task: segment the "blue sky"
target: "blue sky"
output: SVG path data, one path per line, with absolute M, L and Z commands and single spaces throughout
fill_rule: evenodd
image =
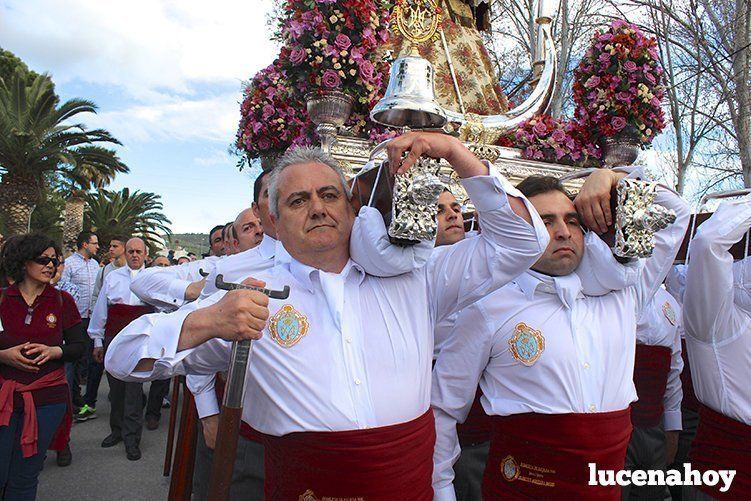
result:
M 84 115 L 82 120 L 88 127 L 105 127 L 125 144 L 117 150 L 132 172 L 118 176 L 111 189 L 127 187 L 160 194 L 174 232 L 207 232 L 210 227 L 231 220 L 252 201 L 252 183 L 256 170 L 239 172 L 234 158 L 226 152 L 236 133 L 243 82 L 272 61 L 278 49 L 269 39 L 270 31 L 266 23 L 272 0 L 201 0 L 130 0 L 126 2 L 83 0 L 0 0 L 0 46 L 17 54 L 35 71 L 50 73 L 63 100 L 76 97 L 93 100 L 99 107 L 98 115 Z

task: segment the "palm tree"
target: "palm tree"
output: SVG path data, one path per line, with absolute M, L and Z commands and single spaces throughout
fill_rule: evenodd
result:
M 8 81 L 0 78 L 0 209 L 5 217 L 7 234 L 16 234 L 28 231 L 31 214 L 41 197 L 45 173 L 56 172 L 67 179 L 75 172 L 82 172 L 87 169 L 100 171 L 106 166 L 108 172 L 128 172 L 127 168 L 112 151 L 97 146 L 97 143 L 122 144 L 103 129 L 87 130 L 83 124 L 65 124 L 69 119 L 81 113 L 97 111 L 94 102 L 74 98 L 60 105 L 51 80 L 47 75 L 39 75 L 28 85 L 28 75 L 19 68 Z
M 171 235 L 171 231 L 168 226 L 171 222 L 162 212 L 163 206 L 160 200 L 160 196 L 149 192 L 141 192 L 137 190 L 131 193 L 127 187 L 119 191 L 101 190 L 86 194 L 86 209 L 84 215 L 84 227 L 97 231 L 100 242 L 105 242 L 100 249 L 105 250 L 111 237 L 115 235 L 125 235 L 138 236 L 144 239 L 149 247 L 154 250 L 164 244 L 160 235 Z
M 76 150 L 75 154 L 80 156 L 81 160 L 65 169 L 62 181 L 63 191 L 66 195 L 63 229 L 63 244 L 66 249 L 74 252 L 77 235 L 83 230 L 85 198 L 85 193 L 94 188 L 101 189 L 110 184 L 118 172 L 128 172 L 128 168 L 119 159 L 114 151 L 97 146 L 82 146 Z

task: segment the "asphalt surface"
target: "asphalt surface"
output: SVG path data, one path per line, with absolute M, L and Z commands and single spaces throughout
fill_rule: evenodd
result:
M 110 448 L 101 448 L 100 443 L 109 433 L 109 403 L 107 398 L 108 388 L 107 379 L 103 376 L 97 403 L 97 419 L 74 424 L 71 435 L 72 465 L 63 468 L 56 466 L 56 453 L 49 450 L 44 469 L 41 473 L 37 499 L 43 501 L 77 500 L 166 500 L 169 489 L 169 477 L 162 476 L 170 411 L 175 408 L 163 409 L 159 428 L 151 432 L 144 425 L 140 447 L 143 457 L 137 461 L 127 460 L 123 443 Z M 149 384 L 144 384 L 144 390 L 148 391 Z

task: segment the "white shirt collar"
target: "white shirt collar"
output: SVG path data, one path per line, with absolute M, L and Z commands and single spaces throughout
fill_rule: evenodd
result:
M 258 246 L 258 250 L 262 257 L 266 259 L 270 259 L 274 257 L 276 253 L 277 244 L 277 240 L 270 236 L 264 233 L 262 240 Z
M 311 292 L 313 292 L 313 276 L 318 277 L 319 269 L 306 265 L 291 257 L 287 264 L 290 272 L 296 280 Z M 345 281 L 349 279 L 354 272 L 360 284 L 365 277 L 365 273 L 361 266 L 350 259 L 348 261 L 340 274 L 343 276 Z
M 535 292 L 539 289 L 541 292 L 558 295 L 559 298 L 567 307 L 572 308 L 574 299 L 583 298 L 582 288 L 580 279 L 576 273 L 572 273 L 568 275 L 555 277 L 542 274 L 533 270 L 529 270 L 518 277 L 515 281 L 522 290 L 528 300 L 533 300 Z

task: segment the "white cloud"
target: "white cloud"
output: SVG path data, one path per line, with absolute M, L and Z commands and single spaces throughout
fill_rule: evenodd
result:
M 271 6 L 270 0 L 218 0 L 211 2 L 200 0 L 131 0 L 127 2 L 106 2 L 94 0 L 69 0 L 65 2 L 54 0 L 7 0 L 0 11 L 0 30 L 3 46 L 17 53 L 36 68 L 51 71 L 56 82 L 63 83 L 75 80 L 103 85 L 119 86 L 135 98 L 158 97 L 154 92 L 164 88 L 171 93 L 190 94 L 193 90 L 191 84 L 201 82 L 240 82 L 271 61 L 277 51 L 270 40 L 265 17 Z

